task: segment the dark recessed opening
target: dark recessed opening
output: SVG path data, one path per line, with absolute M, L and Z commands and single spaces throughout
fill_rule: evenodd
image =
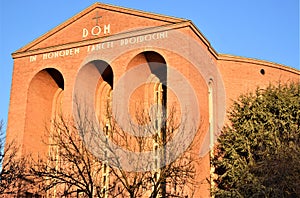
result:
M 260 72 L 263 76 L 265 74 L 265 70 L 263 69 L 261 69 Z
M 111 67 L 107 62 L 100 60 L 95 60 L 91 62 L 96 66 L 96 67 L 101 75 L 104 81 L 106 81 L 111 87 L 113 90 L 113 77 L 114 79 L 113 71 Z
M 64 79 L 61 73 L 57 70 L 53 68 L 47 68 L 45 69 L 54 80 L 58 86 L 62 89 L 64 89 Z

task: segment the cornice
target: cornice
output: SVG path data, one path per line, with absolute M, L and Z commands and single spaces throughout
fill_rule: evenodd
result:
M 300 71 L 294 68 L 280 64 L 268 61 L 251 58 L 249 58 L 238 56 L 231 55 L 225 54 L 219 54 L 218 56 L 218 60 L 221 61 L 225 61 L 238 62 L 251 64 L 260 65 L 264 66 L 278 69 L 286 71 L 300 75 Z

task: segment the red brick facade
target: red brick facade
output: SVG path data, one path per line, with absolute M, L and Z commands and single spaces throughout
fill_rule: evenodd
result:
M 191 21 L 106 5 L 97 3 L 93 5 L 24 47 L 13 53 L 14 65 L 7 133 L 7 141 L 15 139 L 21 147 L 21 154 L 30 153 L 44 155 L 48 149 L 41 140 L 45 130 L 45 123 L 50 124 L 51 117 L 56 110 L 58 100 L 62 103 L 62 111 L 67 114 L 73 114 L 72 102 L 76 89 L 93 91 L 98 85 L 91 85 L 92 78 L 101 78 L 88 72 L 79 73 L 88 65 L 98 60 L 104 61 L 112 67 L 114 87 L 118 86 L 118 82 L 134 67 L 152 62 L 159 62 L 167 65 L 167 74 L 166 78 L 168 90 L 168 103 L 176 103 L 180 105 L 193 107 L 194 104 L 185 104 L 192 96 L 182 84 L 188 84 L 196 96 L 198 105 L 194 106 L 201 120 L 201 127 L 196 137 L 201 141 L 197 147 L 201 161 L 198 168 L 199 180 L 201 184 L 197 190 L 198 197 L 209 197 L 209 182 L 204 182 L 209 176 L 209 145 L 215 140 L 209 138 L 210 130 L 214 134 L 219 133 L 226 119 L 225 115 L 233 100 L 243 93 L 254 90 L 258 86 L 263 87 L 273 82 L 299 81 L 300 71 L 274 63 L 240 57 L 218 54 Z M 181 81 L 176 81 L 175 72 L 181 76 Z M 133 93 L 138 95 L 145 89 L 141 89 Z M 130 77 L 139 78 L 144 74 Z M 211 99 L 208 92 L 212 92 Z M 97 15 L 102 17 L 97 19 Z

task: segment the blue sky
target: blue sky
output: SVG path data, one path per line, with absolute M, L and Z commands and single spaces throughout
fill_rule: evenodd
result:
M 183 1 L 169 0 L 129 0 L 125 1 L 115 0 L 104 0 L 100 2 L 146 11 L 188 19 L 192 20 L 210 42 L 214 49 L 219 53 L 229 54 L 265 60 L 282 64 L 295 68 L 300 69 L 299 62 L 299 0 L 187 0 Z M 89 0 L 53 0 L 49 1 L 33 0 L 24 1 L 14 0 L 0 0 L 0 112 L 0 118 L 7 122 L 7 116 L 13 65 L 13 61 L 10 54 L 50 30 L 74 15 L 96 2 Z

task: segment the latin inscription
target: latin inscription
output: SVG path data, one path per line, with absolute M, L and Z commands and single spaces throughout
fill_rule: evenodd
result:
M 167 38 L 167 32 L 162 32 L 158 33 L 148 34 L 145 35 L 133 37 L 128 38 L 120 40 L 120 46 L 129 45 L 145 42 L 152 41 L 150 40 L 155 40 Z
M 86 46 L 82 47 L 65 49 L 63 50 L 49 52 L 39 55 L 34 55 L 29 57 L 29 62 L 34 62 L 38 60 L 39 59 L 45 60 L 59 58 L 74 56 L 78 55 L 79 54 L 83 51 L 89 53 L 94 51 L 105 50 L 111 49 L 117 47 L 125 47 L 129 45 L 136 45 L 140 43 L 146 43 L 152 41 L 166 39 L 168 38 L 168 33 L 169 32 L 166 31 L 162 32 L 154 33 L 142 35 L 126 38 L 118 40 L 112 41 L 103 42 Z
M 90 30 L 86 28 L 83 28 L 82 33 L 82 38 L 85 38 L 89 36 L 90 35 L 94 36 L 98 36 L 102 34 L 103 33 L 105 35 L 110 34 L 110 24 L 108 24 L 101 27 L 97 25 L 90 29 Z
M 48 59 L 58 58 L 59 57 L 72 56 L 80 53 L 80 48 L 72 48 L 70 49 L 69 49 L 58 51 L 46 53 L 42 55 L 42 58 L 43 60 Z
M 96 21 L 96 25 L 91 28 L 92 29 L 84 28 L 82 30 L 82 38 L 86 38 L 90 35 L 95 36 L 100 36 L 101 34 L 105 35 L 110 34 L 110 24 L 106 24 L 101 26 L 99 24 L 99 19 L 103 17 L 98 14 L 98 10 L 96 13 L 96 16 L 92 18 L 92 19 Z
M 100 50 L 104 50 L 109 48 L 113 48 L 114 44 L 114 42 L 102 42 L 104 43 L 100 43 L 93 45 L 91 45 L 87 46 L 87 52 L 97 51 Z
M 30 62 L 32 62 L 36 61 L 37 57 L 37 55 L 33 55 L 35 56 L 30 56 Z

